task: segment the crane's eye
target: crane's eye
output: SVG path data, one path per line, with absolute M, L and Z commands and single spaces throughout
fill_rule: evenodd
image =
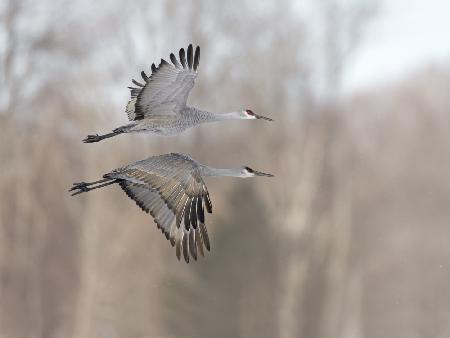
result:
M 254 114 L 252 110 L 248 109 L 246 110 L 247 114 L 248 114 L 252 116 L 254 116 Z

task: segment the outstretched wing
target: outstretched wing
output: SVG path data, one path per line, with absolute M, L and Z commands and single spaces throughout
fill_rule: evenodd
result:
M 126 109 L 127 114 L 130 121 L 140 120 L 150 116 L 165 116 L 178 113 L 181 109 L 185 107 L 189 93 L 193 87 L 197 72 L 200 56 L 200 48 L 197 46 L 194 53 L 192 43 L 187 47 L 187 55 L 182 47 L 179 52 L 179 61 L 172 52 L 170 55 L 171 64 L 163 59 L 158 67 L 152 64 L 152 73 L 149 78 L 143 71 L 141 74 L 145 84 L 132 80 L 136 87 L 129 87 L 131 91 L 131 97 Z
M 189 254 L 196 260 L 198 251 L 203 256 L 203 247 L 210 251 L 210 244 L 205 222 L 204 209 L 212 213 L 212 206 L 206 186 L 200 175 L 197 165 L 194 161 L 182 155 L 174 154 L 169 154 L 149 158 L 113 172 L 107 175 L 120 180 L 121 187 L 136 203 L 142 209 L 153 216 L 157 226 L 176 249 L 176 254 L 179 260 L 182 252 L 186 262 L 189 262 Z

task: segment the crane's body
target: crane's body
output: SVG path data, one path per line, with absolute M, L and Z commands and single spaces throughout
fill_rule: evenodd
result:
M 202 177 L 209 176 L 227 176 L 244 178 L 258 176 L 270 176 L 274 175 L 259 172 L 248 167 L 241 167 L 233 169 L 220 169 L 206 166 L 183 154 L 172 153 L 158 156 L 153 156 L 115 170 L 103 175 L 103 179 L 89 183 L 83 182 L 74 184 L 70 191 L 74 191 L 73 196 L 78 194 L 117 183 L 140 208 L 153 216 L 158 228 L 163 232 L 172 245 L 176 247 L 176 254 L 179 260 L 182 252 L 186 262 L 189 262 L 189 254 L 196 260 L 198 251 L 203 256 L 203 247 L 210 251 L 210 244 L 205 222 L 204 209 L 211 214 L 212 206 L 208 191 Z
M 185 131 L 186 130 L 199 124 L 206 123 L 216 122 L 234 119 L 240 119 L 240 113 L 236 112 L 229 113 L 217 114 L 187 106 L 177 114 L 173 114 L 166 116 L 154 116 L 117 128 L 116 133 L 128 132 L 129 133 L 136 133 L 147 132 L 163 136 L 175 136 Z
M 164 136 L 172 136 L 177 135 L 190 128 L 208 122 L 215 122 L 234 119 L 262 119 L 272 121 L 272 119 L 253 113 L 250 109 L 222 114 L 210 112 L 187 106 L 187 99 L 196 79 L 200 56 L 200 47 L 196 48 L 194 53 L 192 45 L 188 45 L 187 54 L 182 47 L 179 52 L 179 61 L 174 54 L 170 54 L 171 64 L 163 59 L 158 67 L 152 64 L 152 73 L 150 77 L 141 72 L 144 84 L 133 79 L 134 87 L 129 87 L 131 91 L 131 97 L 125 110 L 131 123 L 115 129 L 111 133 L 100 135 L 88 135 L 83 141 L 87 143 L 95 142 L 124 133 L 146 132 Z

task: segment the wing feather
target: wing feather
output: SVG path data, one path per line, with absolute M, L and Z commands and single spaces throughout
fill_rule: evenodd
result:
M 191 256 L 195 259 L 193 260 L 197 260 L 197 248 L 195 240 L 195 231 L 190 231 L 189 234 L 189 249 Z
M 185 155 L 175 154 L 166 154 L 168 155 L 155 156 L 116 170 L 104 176 L 118 179 L 120 185 L 129 197 L 135 201 L 138 206 L 152 216 L 158 227 L 176 250 L 176 256 L 180 259 L 182 254 L 185 261 L 189 263 L 189 255 L 196 261 L 198 254 L 204 255 L 203 247 L 210 251 L 210 243 L 205 223 L 204 209 L 211 210 L 212 206 L 206 186 L 201 176 L 198 163 Z
M 195 236 L 197 247 L 198 252 L 203 256 L 204 256 L 203 245 L 202 237 L 201 237 L 199 229 L 197 229 L 199 228 L 195 229 Z
M 202 237 L 203 243 L 208 251 L 210 251 L 210 243 L 208 234 L 206 226 L 204 223 L 200 223 L 199 225 L 200 231 Z
M 188 47 L 187 52 L 187 58 L 188 68 L 191 69 L 192 69 L 193 63 L 193 48 L 191 43 Z
M 196 211 L 197 205 L 197 200 L 198 196 L 194 197 L 192 202 L 190 206 L 190 217 L 189 215 L 190 220 L 190 224 L 195 230 L 197 227 L 197 218 L 198 216 Z
M 187 50 L 187 56 L 183 47 L 179 51 L 179 62 L 173 53 L 169 54 L 172 65 L 162 58 L 158 67 L 153 63 L 151 67 L 152 73 L 149 77 L 143 70 L 140 74 L 145 82 L 144 85 L 132 79 L 132 82 L 139 88 L 130 87 L 131 93 L 131 98 L 127 105 L 126 110 L 129 121 L 135 121 L 154 116 L 163 117 L 178 114 L 186 105 L 187 99 L 196 79 L 200 55 L 200 49 L 197 45 L 194 56 L 192 43 Z
M 190 217 L 191 213 L 190 212 L 192 200 L 192 198 L 188 198 L 183 212 L 184 218 L 184 225 L 186 230 L 189 230 L 190 228 L 191 222 Z
M 196 71 L 198 67 L 200 59 L 200 48 L 201 47 L 197 46 L 195 51 L 194 62 L 194 68 L 193 66 L 194 71 Z
M 174 65 L 175 67 L 180 68 L 181 66 L 177 59 L 173 53 L 171 53 L 170 56 L 171 61 Z
M 144 84 L 142 84 L 134 79 L 132 79 L 133 84 L 134 84 L 140 87 L 144 87 Z M 128 87 L 132 89 L 134 88 Z
M 182 65 L 183 68 L 186 68 L 186 59 L 185 52 L 184 48 L 181 48 L 179 51 L 179 55 L 180 61 Z
M 148 83 L 150 79 L 149 78 L 144 71 L 141 71 L 141 76 L 144 80 L 147 84 Z M 154 65 L 154 63 L 152 66 L 152 70 Z
M 182 238 L 183 256 L 187 264 L 188 262 L 189 264 L 189 255 L 188 242 L 188 238 L 189 236 L 187 231 L 184 231 L 183 238 Z

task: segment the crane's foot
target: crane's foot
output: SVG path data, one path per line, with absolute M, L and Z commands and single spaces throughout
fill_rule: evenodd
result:
M 89 135 L 82 141 L 85 143 L 91 143 L 98 142 L 104 139 L 116 136 L 124 132 L 121 126 L 120 128 L 116 128 L 113 132 L 101 135 L 96 134 L 94 135 Z
M 89 135 L 82 141 L 85 143 L 92 143 L 101 141 L 104 137 L 101 136 L 97 134 L 93 135 Z
M 85 192 L 89 191 L 90 189 L 88 186 L 89 184 L 85 182 L 80 182 L 78 183 L 74 183 L 72 187 L 69 191 L 69 192 L 74 191 L 74 193 L 72 193 L 72 196 Z

